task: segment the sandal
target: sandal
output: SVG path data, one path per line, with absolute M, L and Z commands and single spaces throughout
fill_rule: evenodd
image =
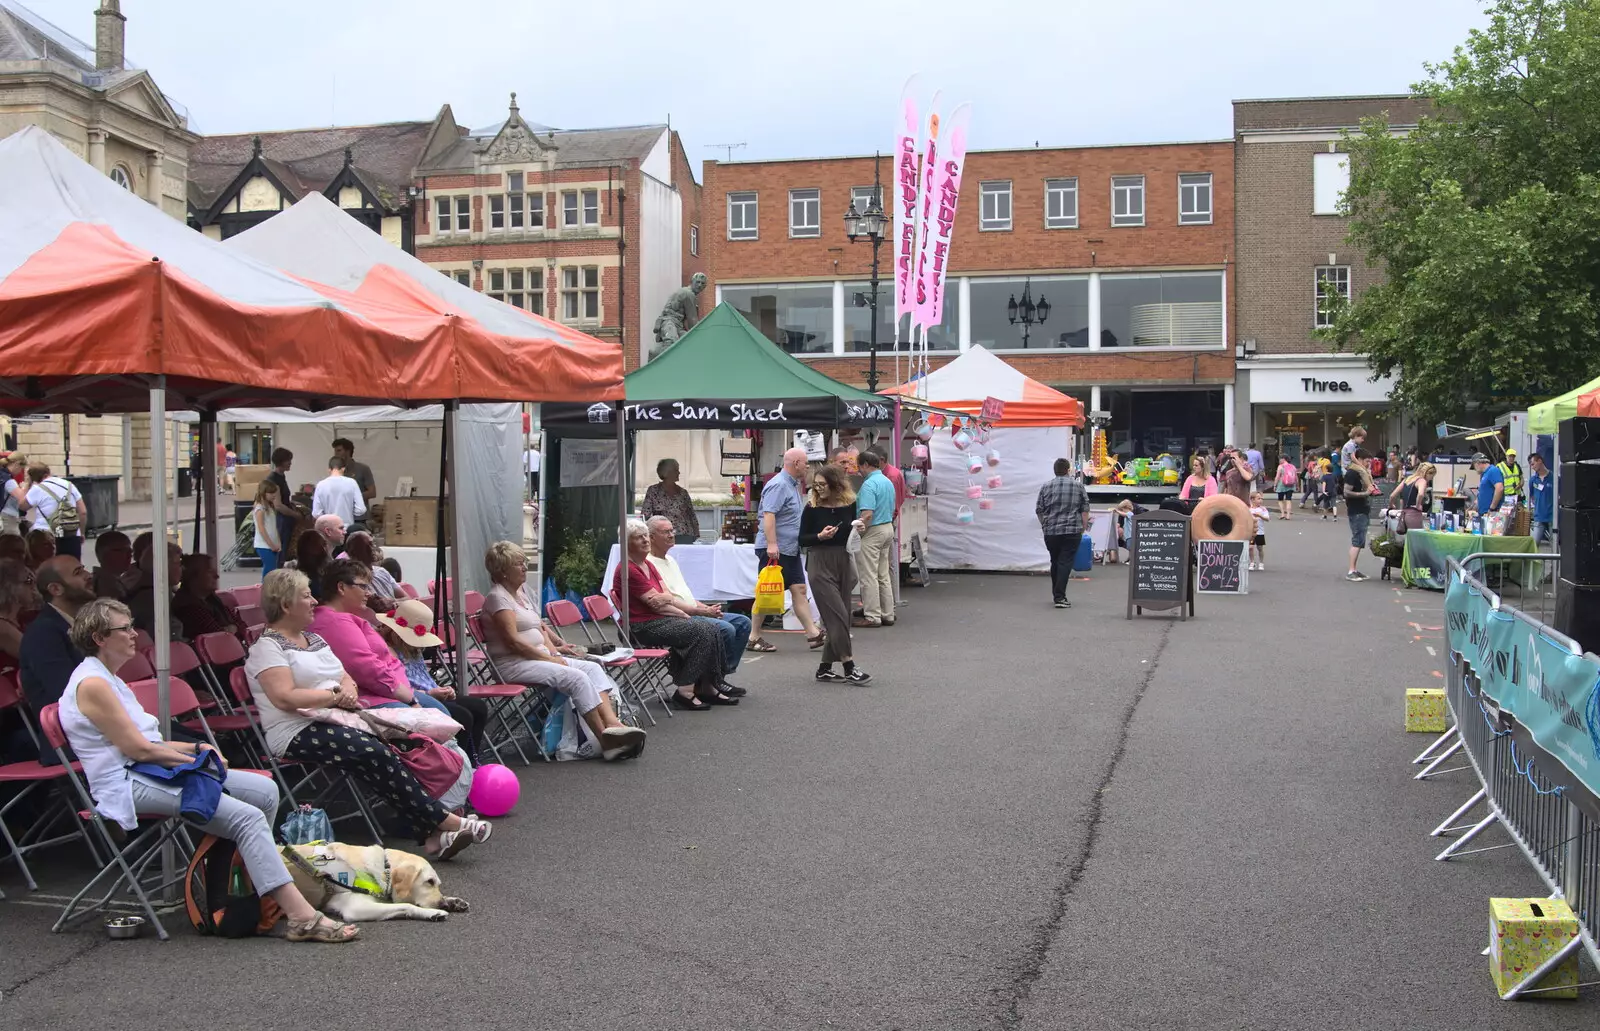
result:
M 361 931 L 353 924 L 341 924 L 319 912 L 307 921 L 288 921 L 288 929 L 287 940 L 291 942 L 311 942 L 333 944 L 343 943 L 358 940 Z
M 752 640 L 747 643 L 746 650 L 750 652 L 765 653 L 772 653 L 778 650 L 775 646 L 763 639 Z
M 820 632 L 814 637 L 808 637 L 807 640 L 809 648 L 814 650 L 822 647 L 825 641 L 826 636 L 825 632 Z
M 694 695 L 685 696 L 675 691 L 668 700 L 668 705 L 675 709 L 682 711 L 704 712 L 710 710 L 710 706 Z

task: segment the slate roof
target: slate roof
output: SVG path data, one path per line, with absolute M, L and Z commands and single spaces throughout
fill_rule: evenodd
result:
M 556 168 L 588 167 L 616 163 L 629 159 L 644 159 L 652 150 L 668 126 L 661 124 L 609 128 L 547 131 L 530 123 L 540 142 L 553 144 L 557 148 L 554 157 Z M 435 174 L 446 170 L 471 169 L 476 152 L 488 146 L 503 127 L 503 124 L 462 136 L 454 145 L 428 164 L 425 171 Z
M 356 172 L 391 210 L 402 207 L 413 169 L 419 161 L 432 121 L 420 121 L 273 132 L 205 136 L 191 147 L 189 159 L 190 197 L 197 207 L 209 207 L 252 159 L 255 138 L 261 139 L 263 158 L 270 170 L 298 198 L 310 192 L 323 190 L 343 170 L 345 149 L 351 150 Z

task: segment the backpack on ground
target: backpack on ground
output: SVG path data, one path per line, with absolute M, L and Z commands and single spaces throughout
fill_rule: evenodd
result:
M 80 533 L 80 525 L 76 504 L 73 500 L 70 486 L 65 494 L 59 494 L 48 486 L 50 479 L 41 481 L 38 485 L 46 494 L 56 501 L 56 508 L 47 518 L 46 523 L 51 534 L 56 537 L 71 536 Z
M 187 869 L 184 892 L 186 908 L 191 922 L 201 934 L 232 938 L 248 937 L 268 933 L 283 915 L 278 903 L 269 897 L 258 897 L 240 854 L 232 841 L 208 834 L 201 840 Z

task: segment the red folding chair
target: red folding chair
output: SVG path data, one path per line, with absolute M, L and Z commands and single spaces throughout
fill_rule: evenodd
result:
M 194 640 L 193 648 L 201 663 L 200 672 L 208 690 L 217 698 L 226 698 L 232 696 L 224 680 L 228 668 L 243 664 L 246 657 L 244 647 L 238 637 L 220 631 L 201 635 Z M 249 700 L 247 693 L 245 700 Z
M 236 606 L 256 606 L 260 605 L 261 585 L 257 583 L 241 587 L 233 588 L 230 592 L 236 600 Z
M 0 765 L 0 785 L 17 792 L 0 807 L 0 836 L 18 865 L 31 891 L 38 888 L 25 858 L 28 853 L 80 838 L 94 855 L 94 846 L 67 795 L 61 795 L 37 810 L 39 814 L 29 826 L 22 830 L 20 838 L 14 836 L 6 821 L 6 815 L 40 790 L 52 793 L 65 787 L 69 769 L 61 765 L 45 765 L 36 760 L 26 760 Z M 36 734 L 21 704 L 22 700 L 15 673 L 0 671 L 0 712 L 15 709 L 42 756 L 47 746 Z M 46 836 L 63 821 L 72 828 L 70 832 Z
M 266 622 L 263 609 L 254 605 L 244 605 L 235 610 L 239 621 L 237 625 L 241 631 L 251 627 L 264 626 Z
M 221 603 L 229 610 L 237 610 L 242 603 L 238 598 L 236 592 L 225 590 L 220 590 L 216 592 L 216 596 Z
M 126 681 L 149 679 L 155 675 L 152 655 L 148 653 L 136 652 L 134 656 L 127 661 L 117 674 Z
M 400 591 L 408 598 L 417 600 L 420 596 L 416 588 L 407 582 L 401 582 L 398 584 Z
M 583 628 L 586 635 L 590 633 L 589 626 L 593 624 L 596 643 L 615 643 L 624 647 L 631 647 L 647 683 L 670 718 L 673 714 L 667 698 L 677 691 L 671 680 L 669 666 L 670 650 L 641 646 L 625 634 L 617 618 L 616 595 L 610 596 L 592 595 L 583 598 L 584 608 L 590 620 Z
M 483 609 L 485 598 L 479 591 L 467 591 L 463 596 L 463 609 L 467 616 L 477 615 Z
M 154 649 L 154 641 L 150 634 L 142 629 L 135 629 L 136 645 L 136 651 L 140 654 L 147 654 Z
M 501 752 L 498 746 L 508 744 L 515 749 L 526 765 L 530 762 L 520 743 L 524 732 L 531 736 L 536 749 L 545 761 L 552 761 L 543 747 L 541 729 L 549 709 L 542 692 L 511 682 L 499 672 L 486 650 L 483 654 L 483 682 L 467 685 L 467 697 L 483 697 L 489 706 L 492 721 L 499 721 L 499 733 L 491 727 L 484 740 L 499 760 Z M 468 630 L 478 640 L 487 642 L 481 614 L 467 617 Z
M 169 937 L 150 900 L 150 893 L 164 890 L 168 882 L 160 882 L 147 888 L 143 878 L 148 867 L 160 858 L 163 845 L 171 840 L 185 857 L 193 851 L 183 820 L 179 817 L 137 814 L 144 826 L 128 838 L 119 826 L 115 836 L 96 809 L 77 763 L 68 763 L 66 756 L 67 739 L 60 723 L 58 704 L 52 703 L 39 712 L 39 722 L 47 742 L 56 752 L 76 793 L 79 806 L 78 815 L 89 841 L 111 858 L 66 905 L 51 930 L 59 932 L 71 924 L 107 907 L 115 895 L 124 890 L 136 899 L 161 941 Z M 105 894 L 79 912 L 80 904 L 109 877 L 110 885 Z M 180 883 L 183 875 L 179 874 L 172 883 Z
M 609 656 L 596 654 L 587 656 L 591 661 L 599 663 L 618 685 L 627 710 L 623 720 L 638 726 L 638 718 L 634 711 L 635 704 L 654 727 L 657 723 L 642 692 L 647 689 L 653 690 L 644 676 L 638 659 L 631 655 L 623 655 L 619 652 Z M 576 604 L 565 600 L 554 600 L 546 604 L 546 616 L 558 636 L 567 644 L 595 643 Z M 571 640 L 567 627 L 581 627 L 586 641 L 582 642 Z

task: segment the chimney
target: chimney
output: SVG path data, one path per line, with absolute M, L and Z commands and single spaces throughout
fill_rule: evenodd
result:
M 96 24 L 95 40 L 96 60 L 96 69 L 100 71 L 121 70 L 124 65 L 125 16 L 120 12 L 120 0 L 102 0 L 101 7 L 95 12 Z

